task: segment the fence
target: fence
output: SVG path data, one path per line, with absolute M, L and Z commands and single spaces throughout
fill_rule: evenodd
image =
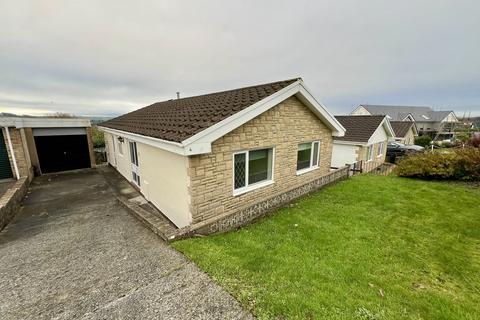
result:
M 395 167 L 395 165 L 390 163 L 370 161 L 366 162 L 362 160 L 349 165 L 350 168 L 349 172 L 349 176 L 355 175 L 361 173 L 369 173 L 381 175 L 387 175 L 391 173 Z

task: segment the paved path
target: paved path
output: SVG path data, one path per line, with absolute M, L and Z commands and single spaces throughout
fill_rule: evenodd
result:
M 116 201 L 112 191 L 102 176 L 93 169 L 75 173 L 47 176 L 35 179 L 21 212 L 14 219 L 0 234 L 0 319 L 233 319 L 250 319 L 250 315 L 241 309 L 237 302 L 185 257 L 171 248 L 125 211 Z

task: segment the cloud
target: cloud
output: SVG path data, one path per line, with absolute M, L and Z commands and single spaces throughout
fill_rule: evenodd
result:
M 478 36 L 480 3 L 473 1 L 406 1 L 395 3 L 388 1 L 246 1 L 236 2 L 214 1 L 33 1 L 29 2 L 3 1 L 0 37 L 0 111 L 13 107 L 74 113 L 106 115 L 120 114 L 156 101 L 173 98 L 177 90 L 186 96 L 293 77 L 302 76 L 318 98 L 337 113 L 347 112 L 355 105 L 363 102 L 434 105 L 461 109 L 469 108 L 480 113 L 480 40 Z

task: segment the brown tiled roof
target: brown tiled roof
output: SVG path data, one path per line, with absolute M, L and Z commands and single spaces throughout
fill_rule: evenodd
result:
M 353 116 L 334 116 L 342 125 L 346 130 L 345 136 L 341 137 L 334 137 L 334 140 L 346 141 L 359 142 L 367 142 L 382 122 L 385 116 L 381 115 L 382 116 L 377 115 L 373 116 L 369 115 L 357 115 Z
M 286 87 L 299 79 L 299 78 L 276 82 L 209 94 L 159 102 L 104 122 L 99 125 L 106 127 L 175 142 L 180 142 L 221 121 Z
M 403 137 L 407 134 L 411 127 L 415 125 L 414 122 L 406 121 L 390 121 L 392 127 L 395 134 L 395 137 Z

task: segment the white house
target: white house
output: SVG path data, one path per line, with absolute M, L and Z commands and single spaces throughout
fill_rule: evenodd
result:
M 386 150 L 388 141 L 395 136 L 391 125 L 387 117 L 383 116 L 357 115 L 359 116 L 336 116 L 336 118 L 346 130 L 344 137 L 334 137 L 333 141 L 332 162 L 332 168 L 338 168 L 347 164 L 351 164 L 362 161 L 363 171 L 369 171 L 381 164 L 385 161 Z

